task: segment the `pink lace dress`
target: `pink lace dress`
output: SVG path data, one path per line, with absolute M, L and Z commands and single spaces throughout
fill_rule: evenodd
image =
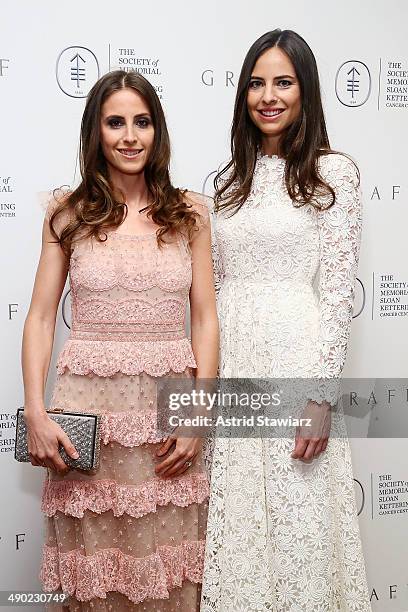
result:
M 72 330 L 57 361 L 58 374 L 51 403 L 55 407 L 85 412 L 97 411 L 102 413 L 102 438 L 100 467 L 93 473 L 71 470 L 64 478 L 49 470 L 43 489 L 42 509 L 46 516 L 47 528 L 40 577 L 45 591 L 60 589 L 71 596 L 63 610 L 89 610 L 180 611 L 191 612 L 199 608 L 209 487 L 202 454 L 180 478 L 164 479 L 155 475 L 155 466 L 164 459 L 155 456 L 160 440 L 156 431 L 156 388 L 158 376 L 190 377 L 196 365 L 190 342 L 185 333 L 185 312 L 192 278 L 191 255 L 188 244 L 181 238 L 173 240 L 160 249 L 154 235 L 123 235 L 119 230 L 108 232 L 106 242 L 87 239 L 74 244 L 69 269 L 72 310 Z M 208 212 L 202 207 L 203 219 L 208 223 Z

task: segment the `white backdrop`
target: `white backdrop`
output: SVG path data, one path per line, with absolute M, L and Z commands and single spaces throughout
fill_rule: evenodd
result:
M 39 589 L 37 577 L 42 541 L 42 518 L 39 506 L 42 470 L 16 464 L 13 459 L 14 413 L 23 400 L 20 361 L 21 332 L 28 308 L 40 246 L 43 192 L 63 184 L 74 185 L 80 121 L 86 93 L 99 75 L 118 67 L 140 70 L 156 87 L 165 108 L 173 144 L 173 183 L 202 192 L 206 179 L 228 155 L 229 130 L 239 69 L 248 47 L 261 34 L 277 27 L 299 31 L 314 50 L 320 70 L 328 128 L 333 147 L 351 154 L 360 165 L 365 208 L 363 241 L 356 306 L 346 374 L 355 377 L 402 377 L 407 375 L 408 273 L 406 262 L 407 193 L 406 144 L 408 137 L 408 48 L 406 30 L 408 8 L 405 0 L 326 1 L 322 0 L 284 2 L 228 0 L 202 3 L 158 0 L 150 4 L 130 1 L 89 3 L 15 0 L 1 5 L 0 90 L 2 120 L 0 170 L 0 219 L 2 274 L 0 302 L 2 338 L 1 355 L 2 399 L 0 411 L 0 466 L 2 495 L 0 529 L 0 589 Z M 373 609 L 379 612 L 408 610 L 407 493 L 399 493 L 396 505 L 379 503 L 380 483 L 408 480 L 406 439 L 354 440 L 352 444 L 358 503 Z M 54 379 L 54 359 L 68 331 L 59 315 L 54 355 L 48 383 L 48 394 Z M 387 283 L 403 290 L 397 302 L 381 303 Z M 210 193 L 211 179 L 204 188 Z

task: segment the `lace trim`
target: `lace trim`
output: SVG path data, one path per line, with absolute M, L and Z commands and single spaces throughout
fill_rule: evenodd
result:
M 138 298 L 128 298 L 114 301 L 103 298 L 92 297 L 88 299 L 76 299 L 74 305 L 74 318 L 77 323 L 94 323 L 100 321 L 109 325 L 113 323 L 117 325 L 126 324 L 174 324 L 183 325 L 185 309 L 185 300 L 171 298 L 163 299 L 152 304 L 146 300 Z
M 197 366 L 188 337 L 180 340 L 166 341 L 146 341 L 133 343 L 109 341 L 77 341 L 68 339 L 57 361 L 57 370 L 60 375 L 68 368 L 73 374 L 85 375 L 92 372 L 99 376 L 106 377 L 113 376 L 117 371 L 129 375 L 137 375 L 143 372 L 155 377 L 160 377 L 171 371 L 178 373 L 184 372 L 188 367 L 196 368 Z
M 164 506 L 170 503 L 180 507 L 186 507 L 193 503 L 201 503 L 209 497 L 209 484 L 205 473 L 194 473 L 187 476 L 167 480 L 158 478 L 145 482 L 140 485 L 121 485 L 113 480 L 88 481 L 80 480 L 45 480 L 42 499 L 42 510 L 49 517 L 54 516 L 57 511 L 78 518 L 83 518 L 85 511 L 89 510 L 99 514 L 111 510 L 116 518 L 125 514 L 137 518 L 156 511 L 158 506 Z
M 141 273 L 135 274 L 130 262 L 124 261 L 122 267 L 118 270 L 117 265 L 102 254 L 99 264 L 95 263 L 90 271 L 86 266 L 76 258 L 71 258 L 71 266 L 70 273 L 77 287 L 81 286 L 91 291 L 111 290 L 115 287 L 119 287 L 133 291 L 145 291 L 154 287 L 159 287 L 165 291 L 173 292 L 181 290 L 189 286 L 191 282 L 191 264 L 175 267 L 166 273 L 161 270 L 155 270 L 148 273 Z M 127 239 L 125 235 L 116 234 L 116 237 Z
M 122 412 L 120 413 L 107 413 L 102 416 L 101 427 L 101 440 L 105 445 L 111 442 L 116 442 L 127 447 L 134 447 L 146 443 L 150 443 L 155 444 L 166 440 L 168 436 L 157 431 L 157 416 L 156 412 L 151 412 L 143 414 L 136 412 Z
M 63 592 L 76 597 L 80 601 L 88 601 L 96 597 L 105 598 L 108 592 L 115 591 L 127 596 L 131 602 L 139 603 L 147 599 L 169 599 L 169 589 L 181 587 L 184 579 L 197 583 L 202 581 L 204 554 L 204 540 L 182 542 L 179 546 L 160 546 L 154 554 L 141 558 L 136 558 L 125 554 L 118 549 L 107 549 L 101 550 L 90 556 L 86 556 L 78 550 L 60 553 L 56 547 L 44 546 L 40 578 L 46 592 L 53 591 L 61 587 Z

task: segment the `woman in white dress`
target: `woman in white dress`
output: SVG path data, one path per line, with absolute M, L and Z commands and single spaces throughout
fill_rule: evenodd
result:
M 349 157 L 331 150 L 326 130 L 315 57 L 305 41 L 296 32 L 276 30 L 261 37 L 251 46 L 243 65 L 237 90 L 231 138 L 232 159 L 216 178 L 214 226 L 214 248 L 221 336 L 220 377 L 262 378 L 337 379 L 344 365 L 350 328 L 361 231 L 361 207 L 358 170 Z M 216 437 L 212 457 L 211 491 L 201 612 L 368 612 L 370 607 L 354 494 L 351 457 L 342 414 L 330 412 L 331 387 L 326 383 L 318 394 L 311 393 L 300 408 L 303 415 L 313 417 L 319 433 L 308 434 L 306 428 L 284 437 L 234 438 Z

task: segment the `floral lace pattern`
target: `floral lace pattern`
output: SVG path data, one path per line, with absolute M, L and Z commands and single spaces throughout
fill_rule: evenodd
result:
M 160 434 L 157 430 L 157 414 L 152 412 L 148 413 L 130 412 L 121 412 L 117 413 L 107 413 L 102 416 L 101 425 L 101 440 L 105 445 L 111 442 L 117 442 L 126 447 L 132 447 L 147 443 L 154 444 L 165 440 L 167 437 Z
M 192 278 L 191 250 L 183 237 L 168 239 L 165 245 L 158 247 L 155 233 L 130 236 L 114 230 L 108 232 L 103 243 L 93 239 L 81 240 L 73 243 L 69 272 L 71 294 L 72 332 L 59 358 L 57 366 L 59 374 L 66 368 L 83 375 L 93 372 L 101 376 L 110 376 L 118 371 L 131 374 L 144 371 L 154 376 L 160 376 L 170 371 L 181 372 L 188 367 L 197 367 L 188 339 L 180 336 L 180 330 L 185 330 L 185 315 Z M 199 228 L 203 227 L 210 221 L 205 199 L 195 194 L 195 207 L 200 216 Z M 134 334 L 141 334 L 154 328 L 156 337 L 150 342 L 134 342 Z M 125 339 L 109 341 L 108 333 L 114 332 L 128 334 L 129 344 Z M 93 343 L 87 340 L 75 341 L 79 333 L 94 331 Z M 59 232 L 68 220 L 65 212 L 61 218 L 57 217 L 56 228 Z M 46 215 L 50 218 L 56 204 L 55 200 L 50 200 Z
M 220 377 L 284 378 L 340 377 L 345 359 L 350 328 L 361 230 L 361 202 L 355 166 L 347 157 L 336 154 L 320 158 L 320 173 L 336 192 L 336 203 L 329 210 L 319 210 L 312 206 L 295 207 L 287 193 L 284 180 L 285 161 L 277 156 L 258 156 L 250 196 L 238 213 L 231 217 L 221 212 L 213 217 L 213 245 L 221 339 Z M 335 418 L 327 450 L 309 464 L 291 458 L 295 436 L 286 438 L 238 439 L 214 438 L 211 442 L 211 489 L 201 612 L 370 612 L 370 605 L 354 494 L 351 455 L 343 418 Z M 322 385 L 313 399 L 331 397 L 335 387 Z
M 42 500 L 42 510 L 48 516 L 52 516 L 58 511 L 71 516 L 79 518 L 83 517 L 86 509 L 99 514 L 112 509 L 114 516 L 120 516 L 125 513 L 133 517 L 140 517 L 150 512 L 155 512 L 158 505 L 162 506 L 171 503 L 181 507 L 185 507 L 193 503 L 202 503 L 209 496 L 209 487 L 206 475 L 202 473 L 193 474 L 177 478 L 169 479 L 156 478 L 137 486 L 121 485 L 114 481 L 100 480 L 87 481 L 81 480 L 69 480 L 61 481 L 49 480 L 45 482 Z
M 196 364 L 189 339 L 185 339 L 130 342 L 102 340 L 96 341 L 68 339 L 57 360 L 57 370 L 61 375 L 67 367 L 71 372 L 82 375 L 86 375 L 92 372 L 100 376 L 109 377 L 118 372 L 130 375 L 138 374 L 144 372 L 156 377 L 162 376 L 170 371 L 181 373 L 189 367 L 195 368 Z
M 136 275 L 134 262 L 128 260 L 124 261 L 122 266 L 118 268 L 116 260 L 112 259 L 101 263 L 96 256 L 91 266 L 84 268 L 78 255 L 74 255 L 71 259 L 71 277 L 75 284 L 91 291 L 100 291 L 121 287 L 133 291 L 145 291 L 154 287 L 159 287 L 165 291 L 181 290 L 191 282 L 191 266 L 183 266 L 175 267 L 167 272 L 151 270 L 147 272 L 137 269 Z M 120 240 L 115 250 L 117 255 L 123 237 L 119 234 L 112 233 L 111 238 Z
M 95 597 L 104 598 L 109 591 L 116 591 L 125 595 L 135 604 L 148 599 L 165 599 L 169 597 L 169 590 L 182 585 L 183 580 L 187 579 L 193 582 L 200 582 L 202 573 L 204 541 L 187 541 L 178 546 L 160 546 L 156 553 L 143 558 L 135 558 L 125 554 L 120 549 L 107 549 L 99 551 L 95 555 L 86 556 L 78 550 L 61 553 L 56 547 L 44 546 L 41 574 L 41 579 L 46 591 L 52 591 L 61 587 L 63 592 L 76 597 L 80 601 L 88 601 Z
M 42 506 L 46 523 L 46 540 L 40 578 L 46 591 L 60 588 L 72 596 L 66 605 L 71 610 L 138 610 L 146 612 L 198 612 L 203 565 L 205 528 L 208 508 L 209 482 L 201 452 L 194 458 L 193 465 L 179 477 L 162 478 L 156 474 L 156 466 L 170 456 L 174 446 L 161 455 L 156 453 L 166 437 L 157 429 L 159 376 L 168 379 L 191 378 L 196 362 L 185 328 L 185 315 L 192 279 L 191 248 L 182 236 L 173 237 L 160 249 L 154 234 L 126 236 L 115 230 L 108 231 L 103 242 L 87 238 L 73 243 L 69 271 L 71 294 L 71 332 L 57 360 L 57 378 L 50 405 L 61 410 L 95 412 L 102 414 L 100 459 L 99 468 L 89 472 L 71 470 L 63 477 L 49 469 L 43 491 Z M 197 211 L 203 219 L 199 226 L 205 226 L 209 218 L 206 206 L 195 195 Z M 56 228 L 59 232 L 68 220 L 65 211 L 62 219 L 57 218 Z M 47 211 L 48 219 L 55 205 L 51 201 Z

